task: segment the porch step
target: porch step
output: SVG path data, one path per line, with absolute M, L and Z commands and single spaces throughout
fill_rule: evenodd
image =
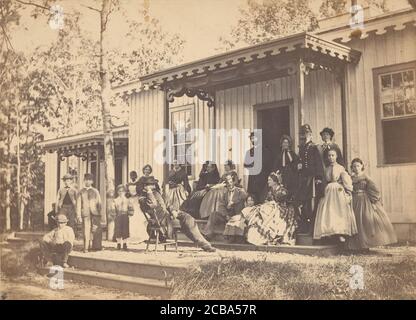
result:
M 31 232 L 27 231 L 27 232 L 24 231 L 14 232 L 14 238 L 24 239 L 27 240 L 34 241 L 42 239 L 42 237 L 47 233 L 45 232 Z
M 222 242 L 212 241 L 211 243 L 213 247 L 223 250 L 246 251 L 261 251 L 265 252 L 286 253 L 307 255 L 316 256 L 329 256 L 338 254 L 340 251 L 340 247 L 335 245 L 314 245 L 310 246 L 302 245 L 263 245 L 241 244 L 234 244 Z M 189 240 L 186 241 L 178 241 L 179 246 L 191 247 L 196 245 Z
M 161 280 L 170 279 L 179 274 L 184 272 L 187 268 L 173 265 L 165 265 L 154 263 L 136 262 L 132 262 L 106 258 L 84 256 L 86 255 L 80 252 L 72 251 L 69 257 L 68 264 L 78 269 L 122 275 L 151 279 Z
M 68 268 L 64 270 L 64 281 L 67 280 L 77 281 L 99 286 L 104 287 L 135 292 L 158 297 L 169 297 L 171 283 L 160 280 L 143 278 L 124 275 L 86 270 L 80 270 Z M 49 272 L 49 268 L 45 267 L 39 271 L 46 276 Z

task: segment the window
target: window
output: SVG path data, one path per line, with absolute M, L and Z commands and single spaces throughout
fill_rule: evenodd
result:
M 191 130 L 194 129 L 194 104 L 184 106 L 172 108 L 170 112 L 170 129 L 172 130 L 173 136 L 172 153 L 173 159 L 175 159 L 181 164 L 185 167 L 188 176 L 193 176 L 192 155 L 192 150 L 191 146 L 195 139 L 191 135 Z
M 377 129 L 380 148 L 379 149 L 379 162 L 382 164 L 394 164 L 416 162 L 416 148 L 413 140 L 416 135 L 416 63 L 411 63 L 403 64 L 382 68 L 374 69 L 375 95 L 375 99 L 376 113 L 378 117 Z

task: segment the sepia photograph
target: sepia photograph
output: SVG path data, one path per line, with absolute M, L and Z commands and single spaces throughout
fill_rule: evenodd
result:
M 0 303 L 12 300 L 147 300 L 154 316 L 257 316 L 264 313 L 263 301 L 300 300 L 416 300 L 416 0 L 0 0 Z

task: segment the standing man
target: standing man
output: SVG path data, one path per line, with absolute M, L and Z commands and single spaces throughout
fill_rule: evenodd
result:
M 72 175 L 68 173 L 64 175 L 62 179 L 64 183 L 64 186 L 60 188 L 57 195 L 56 206 L 56 214 L 60 213 L 65 215 L 68 219 L 68 225 L 75 231 L 76 223 L 76 219 L 77 197 L 77 189 L 73 185 L 73 179 Z
M 101 215 L 101 199 L 99 191 L 92 186 L 94 179 L 93 175 L 87 172 L 84 176 L 84 188 L 81 189 L 78 195 L 77 204 L 78 204 L 77 211 L 77 217 L 78 221 L 82 221 L 82 227 L 84 242 L 84 253 L 88 251 L 98 251 L 102 250 L 102 238 Z M 90 247 L 90 240 L 93 241 Z
M 300 132 L 299 161 L 297 167 L 299 174 L 300 183 L 299 188 L 295 196 L 295 200 L 297 205 L 300 210 L 300 216 L 301 220 L 300 225 L 300 232 L 302 233 L 313 234 L 313 229 L 317 204 L 321 196 L 324 187 L 323 182 L 324 175 L 321 157 L 316 144 L 312 142 L 312 130 L 309 124 L 306 124 L 301 127 Z
M 337 163 L 345 167 L 345 165 L 342 153 L 340 148 L 334 141 L 333 143 L 334 132 L 331 128 L 325 127 L 320 133 L 323 143 L 317 146 L 322 160 L 323 166 L 324 168 L 329 165 L 328 159 L 327 159 L 329 150 L 335 150 L 337 154 Z
M 75 237 L 73 229 L 67 226 L 68 218 L 63 214 L 58 214 L 56 218 L 57 227 L 48 233 L 44 235 L 43 239 L 40 242 L 40 247 L 42 254 L 43 259 L 42 264 L 46 263 L 50 261 L 55 265 L 59 265 L 65 268 L 69 267 L 67 263 L 69 254 L 72 250 L 73 244 Z
M 267 179 L 268 174 L 271 172 L 272 163 L 272 159 L 270 151 L 260 143 L 259 144 L 258 139 L 254 132 L 251 132 L 249 137 L 252 146 L 246 153 L 244 164 L 244 166 L 248 171 L 248 181 L 247 192 L 254 195 L 259 202 L 263 201 L 266 195 Z

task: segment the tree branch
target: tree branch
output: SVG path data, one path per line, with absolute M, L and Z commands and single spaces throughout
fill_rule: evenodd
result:
M 101 11 L 99 9 L 85 5 L 81 4 L 81 6 L 91 10 L 95 11 L 99 13 L 101 13 Z
M 49 12 L 50 8 L 46 7 L 36 3 L 23 1 L 21 0 L 14 0 L 17 2 L 25 5 L 29 5 L 34 6 L 38 8 L 40 8 L 44 10 L 48 10 Z

